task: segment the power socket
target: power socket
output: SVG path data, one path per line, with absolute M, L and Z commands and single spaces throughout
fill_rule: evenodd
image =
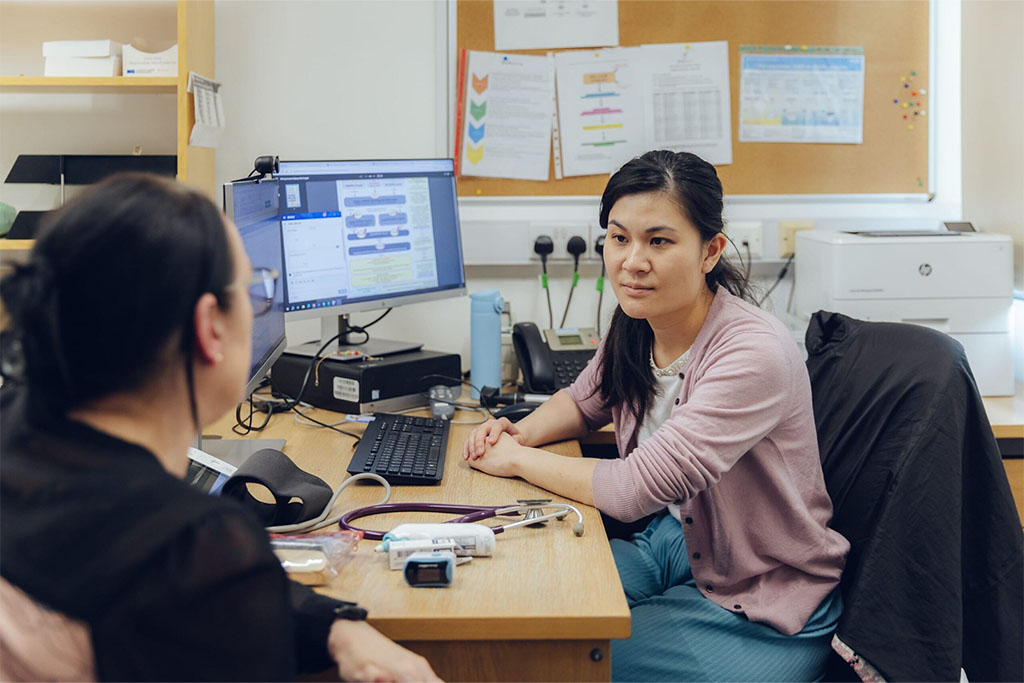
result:
M 744 263 L 749 259 L 759 259 L 763 257 L 763 224 L 758 221 L 730 221 L 726 226 L 725 232 L 735 244 Z M 727 256 L 731 257 L 733 255 L 727 251 Z
M 567 243 L 571 237 L 578 236 L 587 241 L 590 225 L 586 224 L 566 222 L 562 223 L 543 223 L 530 221 L 528 235 L 528 242 L 530 250 L 530 261 L 540 263 L 540 257 L 532 251 L 532 246 L 537 237 L 541 235 L 547 235 L 552 238 L 554 245 L 554 251 L 548 258 L 548 262 L 565 262 L 570 263 L 574 260 L 567 250 Z M 587 254 L 583 255 L 581 262 L 587 260 Z
M 799 221 L 780 221 L 778 225 L 778 249 L 780 258 L 787 259 L 795 254 L 795 234 L 802 230 L 809 230 L 814 229 L 816 223 L 812 220 L 803 220 Z

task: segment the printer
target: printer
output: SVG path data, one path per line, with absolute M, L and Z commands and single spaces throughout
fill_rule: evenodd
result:
M 811 230 L 796 233 L 795 261 L 796 273 L 794 297 L 797 315 L 804 320 L 818 310 L 838 312 L 863 320 L 920 324 L 950 335 L 963 346 L 982 396 L 1013 396 L 1014 382 L 1011 315 L 1012 299 L 1012 244 L 1010 236 L 984 233 L 935 231 L 833 231 Z

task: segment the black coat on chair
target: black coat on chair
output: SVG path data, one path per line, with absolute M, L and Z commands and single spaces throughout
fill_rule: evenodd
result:
M 840 585 L 846 605 L 837 630 L 837 636 L 889 680 L 958 680 L 962 667 L 971 681 L 1024 681 L 1024 536 L 996 442 L 961 345 L 948 336 L 916 325 L 862 322 L 836 313 L 818 312 L 812 318 L 806 337 L 815 418 L 826 485 L 835 509 L 831 526 L 848 538 L 852 546 Z M 846 678 L 853 672 L 836 656 L 829 677 Z

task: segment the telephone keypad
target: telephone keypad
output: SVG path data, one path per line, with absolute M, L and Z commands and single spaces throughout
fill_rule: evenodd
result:
M 592 350 L 582 350 L 580 351 L 559 351 L 553 352 L 552 356 L 555 372 L 555 384 L 557 390 L 569 387 L 582 371 L 596 352 Z

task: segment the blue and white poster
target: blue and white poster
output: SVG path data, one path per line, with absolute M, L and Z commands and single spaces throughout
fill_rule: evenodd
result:
M 825 143 L 859 144 L 863 142 L 864 77 L 865 59 L 861 48 L 813 48 L 784 46 L 770 53 L 750 53 L 741 48 L 740 142 Z

